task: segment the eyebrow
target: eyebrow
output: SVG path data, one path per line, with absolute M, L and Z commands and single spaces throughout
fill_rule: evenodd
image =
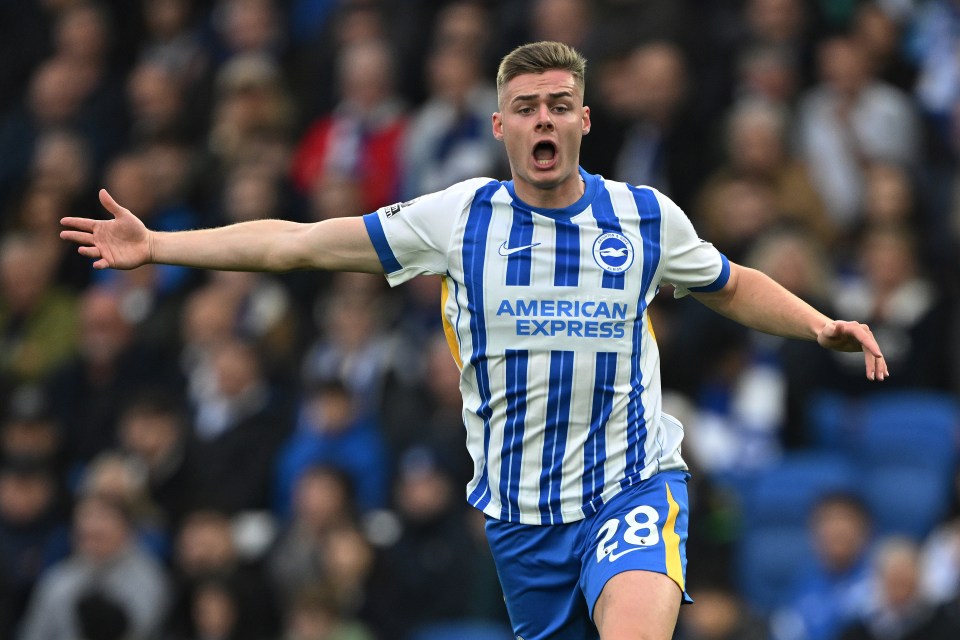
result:
M 539 94 L 526 94 L 515 96 L 510 102 L 512 103 L 530 101 L 539 98 Z M 548 98 L 555 99 L 570 97 L 573 97 L 573 92 L 568 90 L 557 92 L 552 92 L 548 94 Z

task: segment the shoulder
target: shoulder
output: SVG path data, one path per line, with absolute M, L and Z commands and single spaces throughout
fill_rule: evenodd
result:
M 409 209 L 423 214 L 435 209 L 447 212 L 452 206 L 467 207 L 487 186 L 491 188 L 491 196 L 502 184 L 492 178 L 478 177 L 459 182 L 439 191 L 415 197 L 409 200 L 382 207 L 377 211 L 388 219 L 393 217 L 401 211 Z M 496 185 L 496 190 L 491 186 Z

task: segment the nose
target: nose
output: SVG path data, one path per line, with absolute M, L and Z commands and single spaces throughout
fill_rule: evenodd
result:
M 542 105 L 538 111 L 536 126 L 537 131 L 541 130 L 552 131 L 554 127 L 548 105 Z

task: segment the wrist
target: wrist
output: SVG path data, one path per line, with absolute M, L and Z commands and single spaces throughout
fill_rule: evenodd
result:
M 157 232 L 147 229 L 146 232 L 146 244 L 147 248 L 146 263 L 154 263 L 158 262 L 158 249 L 157 245 L 159 242 Z

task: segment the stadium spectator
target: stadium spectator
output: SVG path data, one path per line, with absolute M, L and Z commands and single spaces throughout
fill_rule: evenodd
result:
M 838 36 L 823 41 L 818 48 L 819 83 L 803 94 L 797 117 L 800 158 L 805 162 L 835 224 L 845 230 L 854 226 L 863 203 L 864 180 L 863 169 L 866 163 L 877 161 L 896 162 L 908 167 L 915 167 L 920 155 L 920 132 L 916 109 L 904 92 L 875 78 L 864 44 L 852 38 Z
M 858 498 L 847 494 L 827 494 L 820 498 L 814 508 L 810 521 L 811 540 L 814 553 L 813 561 L 797 578 L 790 603 L 786 608 L 775 613 L 772 622 L 773 637 L 777 640 L 832 640 L 862 612 L 869 602 L 870 592 L 869 552 L 871 541 L 871 527 L 870 516 Z
M 202 16 L 201 11 L 189 0 L 143 0 L 141 4 L 144 24 L 145 40 L 141 48 L 143 58 L 159 61 L 178 75 L 187 86 L 205 93 L 203 83 L 209 71 L 210 63 L 210 56 L 204 49 L 197 22 Z M 202 108 L 203 103 L 198 101 L 197 106 Z
M 778 227 L 769 231 L 759 238 L 746 258 L 746 263 L 770 276 L 793 293 L 820 309 L 832 309 L 837 276 L 826 247 L 808 231 L 791 227 Z M 753 342 L 755 349 L 754 358 L 775 368 L 782 380 L 785 404 L 782 408 L 784 421 L 780 434 L 781 444 L 791 449 L 815 446 L 810 433 L 808 415 L 814 393 L 824 388 L 824 380 L 829 378 L 834 365 L 831 355 L 804 343 L 777 339 L 771 336 L 763 336 Z
M 320 333 L 303 355 L 303 378 L 308 382 L 341 379 L 353 395 L 363 400 L 362 408 L 366 413 L 379 411 L 384 378 L 392 366 L 397 364 L 391 338 L 385 331 L 393 312 L 388 295 L 383 290 L 382 282 L 373 275 L 344 273 L 334 275 L 328 293 L 315 302 L 315 316 Z
M 679 621 L 677 640 L 768 640 L 769 635 L 763 620 L 752 615 L 734 588 L 720 580 L 707 580 L 699 583 L 700 587 L 690 588 L 698 607 L 689 607 L 682 611 Z
M 424 445 L 400 453 L 394 498 L 402 529 L 400 537 L 387 551 L 388 563 L 395 576 L 394 580 L 397 594 L 397 608 L 403 617 L 398 623 L 398 634 L 402 636 L 437 621 L 467 618 L 471 608 L 471 599 L 479 595 L 470 585 L 473 548 L 465 544 L 470 537 L 465 509 L 457 494 L 458 480 L 436 452 Z M 449 584 L 460 584 L 462 588 L 450 589 Z
M 30 168 L 30 184 L 39 189 L 59 190 L 66 201 L 72 203 L 90 188 L 92 170 L 89 151 L 86 140 L 75 132 L 68 129 L 50 129 L 45 131 L 37 138 Z
M 913 90 L 917 77 L 917 67 L 909 60 L 904 45 L 904 24 L 898 21 L 889 7 L 885 7 L 883 0 L 858 3 L 851 20 L 851 34 L 864 45 L 871 63 L 874 76 L 908 93 Z
M 153 502 L 149 493 L 146 469 L 139 461 L 117 450 L 108 450 L 99 454 L 87 465 L 76 492 L 81 496 L 100 496 L 122 504 L 129 516 L 132 530 L 140 546 L 161 561 L 167 560 L 169 556 L 170 539 L 168 527 L 157 505 Z
M 872 577 L 874 584 L 872 598 L 858 619 L 839 633 L 840 640 L 929 640 L 935 634 L 934 605 L 925 598 L 921 590 L 920 577 L 920 554 L 918 545 L 912 540 L 903 538 L 890 538 L 878 542 L 874 553 Z
M 207 623 L 226 622 L 202 619 L 205 615 L 230 614 L 237 616 L 236 624 L 228 626 L 242 629 L 254 638 L 274 637 L 279 627 L 279 602 L 270 588 L 263 564 L 257 559 L 245 559 L 240 555 L 234 535 L 231 519 L 221 511 L 200 508 L 192 511 L 185 516 L 175 539 L 172 573 L 174 589 L 173 603 L 164 624 L 165 632 L 174 638 L 200 638 L 200 627 Z M 204 587 L 215 585 L 219 591 L 211 600 L 223 595 L 222 588 L 230 594 L 229 602 L 218 601 L 202 603 L 197 600 Z M 197 612 L 205 604 L 209 606 L 208 610 Z
M 76 296 L 53 281 L 59 255 L 48 250 L 48 244 L 23 233 L 5 235 L 0 241 L 0 381 L 13 386 L 25 383 L 39 383 L 72 354 L 76 346 L 78 331 L 75 320 L 77 304 Z
M 75 75 L 72 63 L 64 58 L 51 58 L 35 68 L 30 79 L 28 91 L 23 97 L 20 104 L 6 112 L 0 125 L 0 146 L 6 151 L 0 159 L 0 203 L 9 204 L 28 174 L 34 147 L 38 138 L 44 131 L 54 128 L 69 128 L 76 131 L 92 144 L 92 137 L 98 128 L 84 109 L 85 91 L 80 78 Z
M 213 9 L 214 59 L 220 62 L 226 61 L 235 56 L 253 53 L 266 55 L 278 60 L 285 54 L 287 43 L 286 26 L 283 22 L 279 7 L 273 0 L 217 0 Z
M 833 305 L 840 314 L 853 313 L 870 323 L 874 331 L 889 345 L 887 357 L 892 364 L 912 373 L 909 380 L 893 381 L 893 385 L 939 389 L 952 388 L 952 370 L 949 331 L 951 311 L 938 284 L 926 276 L 914 235 L 905 225 L 875 225 L 865 229 L 857 245 L 853 272 L 841 280 L 834 294 Z M 863 387 L 850 374 L 850 361 L 835 357 L 841 387 L 851 393 L 863 392 Z
M 392 84 L 392 54 L 387 44 L 380 41 L 368 41 L 345 47 L 339 56 L 337 81 L 341 98 L 334 110 L 314 121 L 301 140 L 293 160 L 292 175 L 295 185 L 303 192 L 310 191 L 316 181 L 330 173 L 357 176 L 365 212 L 370 211 L 386 202 L 395 202 L 401 194 L 402 174 L 400 159 L 400 148 L 407 122 L 406 108 L 395 93 Z
M 303 588 L 292 600 L 286 618 L 282 640 L 374 640 L 374 635 L 363 623 L 345 616 L 341 610 L 330 588 L 321 584 Z
M 705 148 L 706 136 L 703 122 L 691 115 L 690 106 L 693 98 L 687 66 L 683 51 L 675 45 L 663 40 L 638 45 L 630 52 L 622 69 L 624 85 L 619 90 L 625 94 L 619 98 L 622 115 L 629 119 L 630 124 L 619 149 L 609 151 L 617 155 L 612 178 L 650 186 L 669 193 L 681 208 L 688 208 L 707 173 L 709 154 Z
M 50 374 L 46 386 L 50 410 L 62 426 L 67 463 L 74 474 L 99 453 L 115 446 L 116 421 L 124 398 L 149 381 L 155 385 L 174 384 L 172 374 L 165 376 L 162 364 L 153 360 L 149 350 L 138 343 L 134 324 L 128 316 L 121 297 L 114 291 L 106 288 L 94 287 L 83 291 L 75 323 L 79 333 L 77 352 Z
M 822 200 L 813 185 L 805 165 L 791 156 L 787 148 L 788 126 L 787 113 L 779 106 L 755 99 L 738 102 L 730 108 L 726 140 L 726 163 L 712 173 L 699 193 L 693 213 L 702 226 L 704 234 L 730 257 L 742 256 L 745 249 L 768 229 L 779 224 L 792 223 L 813 233 L 821 243 L 829 246 L 836 234 L 836 229 L 828 216 Z M 735 184 L 754 184 L 766 197 L 751 221 L 747 213 L 751 208 L 743 204 L 750 198 L 738 197 Z
M 41 461 L 14 457 L 5 451 L 0 463 L 0 636 L 11 639 L 25 610 L 32 591 L 39 577 L 53 564 L 61 559 L 69 549 L 68 532 L 58 491 L 58 480 L 52 469 Z
M 117 439 L 122 450 L 143 465 L 146 475 L 146 483 L 150 498 L 158 507 L 168 532 L 177 531 L 183 518 L 193 505 L 193 495 L 196 485 L 197 466 L 201 463 L 190 443 L 189 426 L 183 409 L 174 394 L 155 389 L 144 389 L 135 394 L 124 407 L 117 421 Z
M 292 98 L 283 80 L 281 69 L 275 61 L 263 54 L 248 53 L 231 59 L 218 69 L 215 79 L 215 93 L 208 142 L 219 175 L 226 175 L 243 165 L 255 165 L 274 178 L 284 177 L 292 150 L 292 139 L 295 114 Z
M 748 48 L 759 47 L 771 47 L 779 50 L 789 57 L 792 66 L 799 71 L 801 84 L 806 84 L 812 80 L 814 69 L 814 53 L 813 44 L 818 26 L 815 3 L 804 2 L 803 0 L 747 0 L 742 6 L 742 19 L 741 26 L 744 35 L 743 46 Z
M 398 591 L 393 582 L 393 572 L 385 562 L 381 551 L 372 545 L 360 529 L 351 524 L 332 528 L 327 537 L 325 558 L 326 580 L 331 589 L 334 601 L 344 617 L 358 619 L 370 628 L 380 640 L 394 638 L 403 614 L 396 601 Z
M 346 473 L 331 465 L 317 465 L 308 468 L 300 475 L 295 486 L 290 515 L 285 521 L 278 539 L 268 555 L 267 561 L 271 577 L 282 599 L 288 602 L 294 598 L 296 593 L 314 583 L 323 581 L 326 576 L 326 544 L 329 533 L 336 528 L 356 523 L 358 515 L 352 483 Z
M 125 506 L 105 497 L 89 496 L 79 500 L 75 510 L 73 523 L 74 549 L 71 556 L 53 566 L 41 576 L 33 592 L 19 637 L 23 640 L 46 640 L 50 638 L 83 638 L 76 604 L 90 591 L 96 589 L 117 606 L 128 619 L 132 633 L 139 637 L 151 637 L 158 632 L 169 602 L 169 585 L 165 569 L 149 554 L 137 546 Z
M 128 76 L 126 89 L 130 116 L 130 139 L 141 144 L 158 136 L 189 135 L 194 127 L 188 112 L 189 101 L 188 88 L 182 75 L 168 63 L 158 58 L 146 57 L 137 63 Z
M 463 451 L 462 401 L 459 386 L 459 371 L 453 358 L 445 334 L 435 333 L 426 342 L 418 345 L 421 370 L 413 371 L 408 367 L 396 373 L 394 383 L 388 384 L 381 411 L 384 432 L 393 460 L 402 452 L 420 446 L 428 446 L 444 463 L 457 480 L 467 481 L 472 471 L 472 463 Z
M 299 407 L 293 434 L 284 442 L 277 456 L 276 469 L 276 496 L 274 508 L 281 517 L 288 517 L 295 487 L 301 475 L 309 468 L 319 464 L 336 467 L 347 474 L 355 491 L 354 495 L 358 509 L 364 513 L 387 505 L 387 482 L 390 473 L 388 460 L 380 425 L 376 422 L 372 413 L 363 409 L 366 398 L 355 395 L 341 380 L 331 379 L 316 383 L 305 391 Z
M 443 189 L 455 183 L 477 175 L 499 176 L 503 173 L 503 153 L 498 143 L 489 134 L 489 117 L 498 108 L 495 88 L 482 75 L 480 53 L 460 46 L 451 45 L 433 50 L 427 61 L 430 96 L 426 103 L 413 113 L 403 141 L 404 185 L 402 197 L 408 199 Z
M 197 456 L 204 462 L 197 467 L 195 492 L 199 500 L 230 513 L 248 510 L 268 509 L 270 505 L 269 493 L 275 458 L 283 441 L 290 432 L 291 424 L 287 398 L 265 375 L 261 358 L 249 342 L 237 339 L 227 339 L 214 347 L 207 361 L 193 377 L 189 400 Z
M 63 472 L 62 465 L 63 445 L 61 428 L 44 405 L 26 408 L 13 407 L 0 424 L 0 459 L 21 460 L 37 462 L 59 476 Z M 38 390 L 27 387 L 17 392 L 24 395 L 38 395 L 37 403 L 42 404 L 44 400 Z M 11 404 L 18 404 L 16 399 Z

